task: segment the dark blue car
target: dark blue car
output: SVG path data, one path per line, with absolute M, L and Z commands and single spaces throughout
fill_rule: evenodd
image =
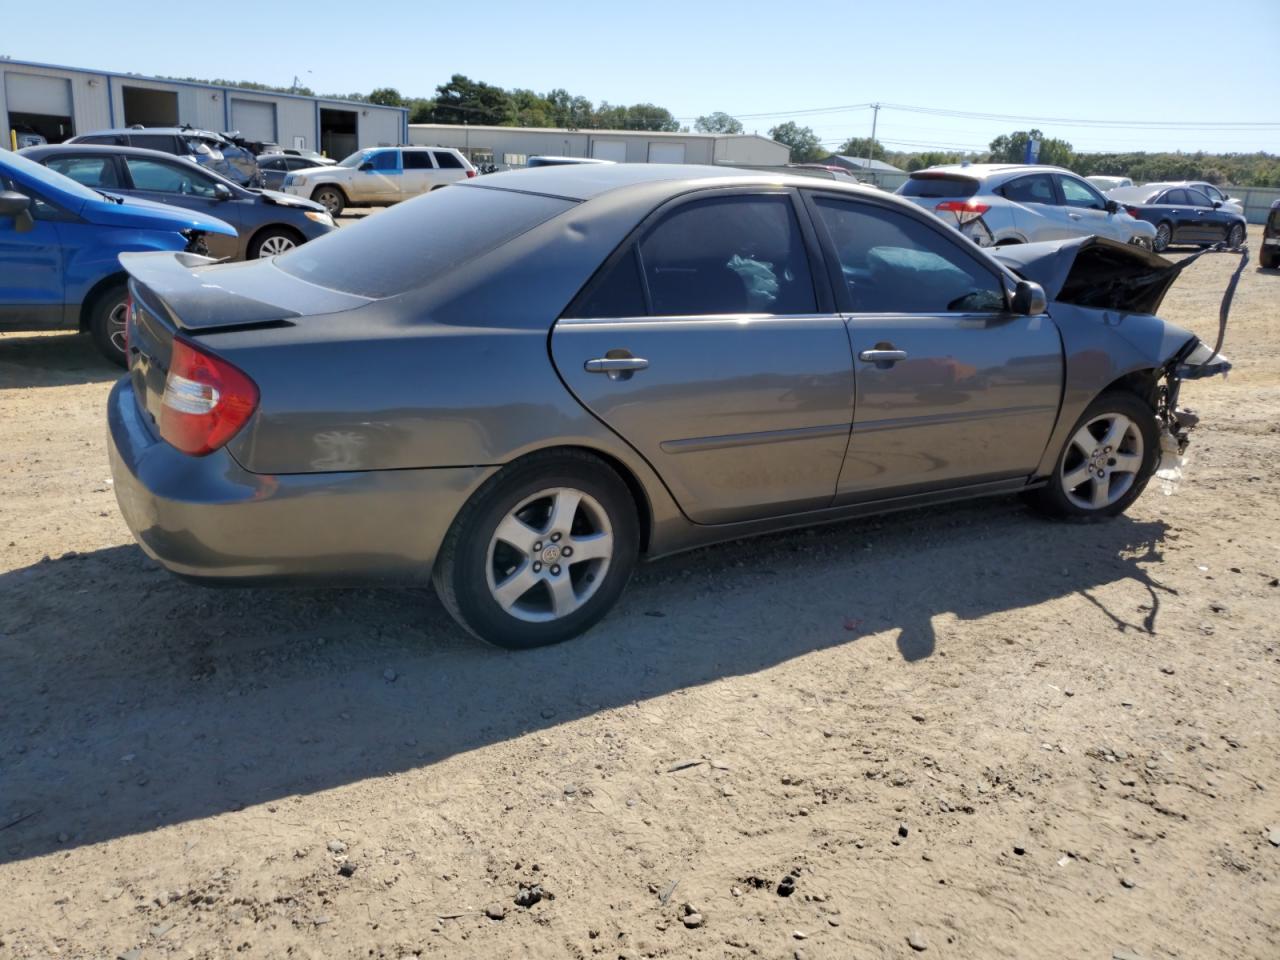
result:
M 118 259 L 119 253 L 154 251 L 205 251 L 205 234 L 236 236 L 236 229 L 219 219 L 173 206 L 125 198 L 93 190 L 21 156 L 0 150 L 0 330 L 34 330 L 68 328 L 90 333 L 102 354 L 115 361 L 124 364 L 124 329 L 127 298 L 126 275 Z

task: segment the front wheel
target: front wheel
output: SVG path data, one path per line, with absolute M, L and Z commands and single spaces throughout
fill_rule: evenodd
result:
M 1172 241 L 1172 226 L 1167 222 L 1162 222 L 1157 226 L 1156 235 L 1153 242 L 1153 248 L 1155 252 L 1162 252 L 1167 249 Z
M 503 469 L 486 483 L 459 512 L 441 548 L 432 578 L 441 601 L 461 626 L 482 639 L 507 649 L 526 649 L 557 643 L 579 635 L 600 620 L 616 602 L 632 573 L 638 556 L 639 526 L 636 508 L 626 484 L 608 465 L 587 453 L 567 451 L 533 455 Z
M 273 227 L 265 230 L 256 236 L 251 243 L 247 251 L 247 259 L 269 258 L 286 252 L 296 247 L 301 241 L 299 235 L 291 229 L 280 227 Z
M 107 290 L 97 297 L 89 314 L 88 329 L 96 347 L 103 356 L 121 366 L 127 366 L 126 343 L 126 331 L 128 300 L 128 288 L 122 284 Z
M 323 205 L 332 218 L 336 218 L 341 214 L 346 205 L 346 197 L 342 190 L 336 187 L 325 186 L 317 189 L 313 194 L 311 199 Z
M 1231 248 L 1237 248 L 1243 243 L 1245 236 L 1245 230 L 1243 225 L 1237 223 L 1232 226 L 1227 237 L 1227 246 Z
M 1116 391 L 1103 394 L 1091 404 L 1077 422 L 1056 462 L 1054 471 L 1047 484 L 1033 493 L 1033 503 L 1044 512 L 1060 518 L 1081 521 L 1093 521 L 1117 516 L 1129 507 L 1142 492 L 1157 467 L 1160 453 L 1160 436 L 1155 413 L 1149 405 L 1129 392 Z

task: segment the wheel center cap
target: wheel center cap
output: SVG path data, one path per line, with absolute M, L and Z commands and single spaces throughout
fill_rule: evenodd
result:
M 541 554 L 541 559 L 544 564 L 553 564 L 558 562 L 561 556 L 561 548 L 557 545 L 553 544 L 544 548 Z

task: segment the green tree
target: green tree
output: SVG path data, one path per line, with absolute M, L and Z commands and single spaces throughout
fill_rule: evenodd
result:
M 701 133 L 730 134 L 739 134 L 743 133 L 744 128 L 741 122 L 727 113 L 717 111 L 705 116 L 699 116 L 695 123 L 695 130 Z
M 513 125 L 533 127 L 554 127 L 552 106 L 547 98 L 529 89 L 515 89 L 510 92 L 513 108 Z
M 562 88 L 556 88 L 545 94 L 544 98 L 548 105 L 551 124 L 553 126 L 575 129 L 590 127 L 595 113 L 593 103 L 585 97 L 572 95 Z
M 873 160 L 885 161 L 887 157 L 887 152 L 882 144 L 877 140 L 867 137 L 852 137 L 841 146 L 837 152 L 843 155 L 855 158 L 869 158 Z
M 999 136 L 990 142 L 991 162 L 1020 163 L 1025 162 L 1027 142 L 1032 138 L 1040 141 L 1039 163 L 1043 164 L 1070 167 L 1075 156 L 1071 145 L 1068 141 L 1052 138 L 1046 138 L 1040 130 L 1034 129 Z
M 511 96 L 502 88 L 479 81 L 474 81 L 462 74 L 454 74 L 448 83 L 438 86 L 431 122 L 451 124 L 494 125 L 508 125 L 514 122 L 514 107 Z
M 824 153 L 819 139 L 814 131 L 809 127 L 800 127 L 791 120 L 769 129 L 769 137 L 779 143 L 786 145 L 790 150 L 790 161 L 797 163 L 812 162 L 820 158 Z
M 639 130 L 652 131 L 675 132 L 679 130 L 679 125 L 669 110 L 649 103 L 635 104 L 630 106 L 612 105 L 602 101 L 593 118 L 593 126 L 597 129 Z
M 367 97 L 369 103 L 385 106 L 400 107 L 406 106 L 407 102 L 395 88 L 375 88 Z

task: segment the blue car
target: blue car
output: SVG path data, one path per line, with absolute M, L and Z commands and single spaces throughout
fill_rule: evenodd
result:
M 178 207 L 121 197 L 91 189 L 28 159 L 0 149 L 0 330 L 35 330 L 68 328 L 90 333 L 99 351 L 124 366 L 127 277 L 117 256 L 125 252 L 167 251 L 206 252 L 206 234 L 237 236 L 236 229 L 221 220 Z

